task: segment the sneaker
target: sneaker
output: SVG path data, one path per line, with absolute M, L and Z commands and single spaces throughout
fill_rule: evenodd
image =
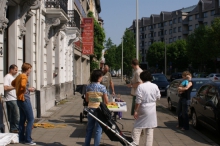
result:
M 28 143 L 27 142 L 24 144 L 29 145 L 35 145 L 37 144 L 32 141 Z

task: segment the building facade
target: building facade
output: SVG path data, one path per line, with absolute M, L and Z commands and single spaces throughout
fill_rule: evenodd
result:
M 139 20 L 139 45 L 141 57 L 141 66 L 145 66 L 142 68 L 146 68 L 147 64 L 146 57 L 147 51 L 150 45 L 154 42 L 160 41 L 163 42 L 168 43 L 166 44 L 171 43 L 179 39 L 186 39 L 188 35 L 192 33 L 199 25 L 211 25 L 215 17 L 219 17 L 220 11 L 220 1 L 218 0 L 198 0 L 200 1 L 196 5 L 185 8 L 180 9 L 178 10 L 167 12 L 161 11 L 160 14 L 152 14 L 152 15 L 148 17 L 144 17 Z M 132 25 L 129 29 L 133 31 L 136 35 L 136 20 L 134 20 Z
M 90 57 L 82 54 L 82 45 L 81 30 L 80 26 L 82 19 L 86 17 L 89 10 L 90 0 L 22 0 L 1 0 L 0 3 L 0 94 L 4 94 L 3 77 L 8 73 L 8 69 L 11 64 L 17 64 L 20 73 L 21 71 L 21 67 L 24 62 L 32 63 L 32 72 L 29 78 L 30 86 L 35 87 L 37 91 L 35 93 L 31 93 L 31 101 L 35 117 L 47 116 L 51 114 L 47 111 L 54 106 L 61 100 L 73 95 L 75 85 L 82 84 L 87 84 L 90 76 Z

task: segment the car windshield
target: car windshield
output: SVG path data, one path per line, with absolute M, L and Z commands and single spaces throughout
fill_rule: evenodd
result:
M 216 74 L 216 77 L 220 77 L 220 75 L 218 74 Z
M 202 84 L 206 83 L 210 80 L 199 80 L 197 81 L 193 81 L 193 87 L 192 91 L 195 92 L 197 92 L 199 88 L 200 88 Z
M 153 81 L 167 81 L 166 77 L 162 75 L 153 75 Z

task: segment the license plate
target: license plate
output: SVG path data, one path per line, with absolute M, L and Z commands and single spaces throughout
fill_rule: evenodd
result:
M 165 90 L 160 90 L 160 92 L 165 92 Z

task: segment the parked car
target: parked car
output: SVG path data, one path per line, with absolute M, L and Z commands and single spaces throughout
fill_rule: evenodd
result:
M 220 74 L 218 73 L 212 73 L 208 75 L 207 78 L 212 79 L 210 80 L 215 81 L 220 80 Z
M 177 73 L 172 73 L 170 77 L 170 80 L 171 82 L 176 79 L 181 79 L 182 77 L 182 73 L 180 72 L 175 72 Z
M 213 82 L 205 84 L 204 84 L 199 90 L 196 95 L 192 100 L 191 108 L 192 120 L 192 125 L 196 128 L 198 128 L 199 127 L 201 123 L 207 126 L 212 129 L 217 130 L 219 133 L 220 131 L 220 82 Z
M 156 74 L 152 74 L 153 78 L 152 83 L 155 83 L 158 87 L 162 95 L 167 95 L 167 89 L 169 85 L 169 83 L 165 75 L 160 73 L 154 73 Z
M 169 110 L 174 110 L 172 109 L 177 108 L 179 99 L 180 97 L 178 95 L 178 88 L 180 84 L 183 80 L 184 79 L 177 79 L 170 83 L 170 85 L 167 90 L 167 98 L 168 106 Z M 211 82 L 211 80 L 207 78 L 192 78 L 193 88 L 190 95 L 191 97 L 191 98 L 195 96 L 199 88 L 204 84 L 208 82 Z M 190 111 L 189 114 L 190 116 Z
M 195 74 L 194 77 L 197 78 L 206 78 L 209 74 L 205 72 L 199 72 Z
M 116 72 L 115 71 L 111 71 L 111 75 L 112 77 L 116 77 Z

